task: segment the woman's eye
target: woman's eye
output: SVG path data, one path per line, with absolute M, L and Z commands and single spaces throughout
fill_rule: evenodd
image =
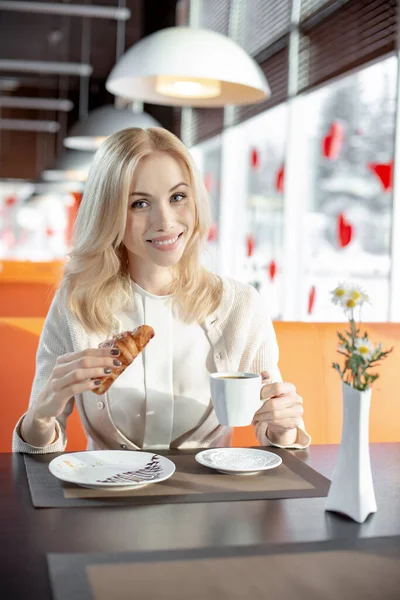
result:
M 131 206 L 132 208 L 136 208 L 140 209 L 144 208 L 149 204 L 145 201 L 144 200 L 140 201 L 137 201 L 133 202 Z
M 185 196 L 185 195 L 181 193 L 177 193 L 179 194 L 174 194 L 171 198 L 172 201 L 175 202 L 179 202 L 186 197 Z

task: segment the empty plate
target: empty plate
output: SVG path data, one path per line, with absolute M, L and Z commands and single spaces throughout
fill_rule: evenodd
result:
M 63 481 L 94 489 L 106 489 L 116 491 L 139 488 L 153 483 L 157 483 L 165 480 L 172 476 L 175 471 L 175 466 L 172 461 L 164 457 L 150 452 L 133 451 L 104 450 L 106 451 L 90 451 L 64 454 L 52 460 L 49 465 L 50 472 L 56 477 Z
M 271 452 L 259 449 L 245 448 L 222 448 L 218 449 L 211 449 L 200 452 L 195 456 L 197 462 L 205 466 L 226 474 L 252 474 L 278 467 L 282 462 L 281 457 Z

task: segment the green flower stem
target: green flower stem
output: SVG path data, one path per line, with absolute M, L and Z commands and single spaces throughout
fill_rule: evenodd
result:
M 342 305 L 345 315 L 349 322 L 349 326 L 344 333 L 337 332 L 339 340 L 339 344 L 338 353 L 345 356 L 343 370 L 338 363 L 332 363 L 333 368 L 337 370 L 343 382 L 361 391 L 369 389 L 379 376 L 377 373 L 372 373 L 368 370 L 381 365 L 380 361 L 387 357 L 393 351 L 393 347 L 383 352 L 381 343 L 375 347 L 373 354 L 368 360 L 358 352 L 356 346 L 356 341 L 359 336 L 368 344 L 369 340 L 367 332 L 362 336 L 361 332 L 361 308 L 364 301 L 363 299 L 358 306 L 351 308 Z M 356 323 L 355 316 L 356 309 L 359 309 L 359 324 Z
M 350 316 L 349 320 L 351 336 L 351 348 L 354 352 L 355 346 L 355 341 L 357 337 L 357 329 L 354 317 L 354 309 L 350 309 Z M 351 369 L 353 381 L 353 385 L 356 389 L 361 383 L 361 377 L 358 370 Z

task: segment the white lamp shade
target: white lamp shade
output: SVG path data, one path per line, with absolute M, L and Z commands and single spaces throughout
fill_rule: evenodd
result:
M 66 150 L 58 157 L 53 168 L 43 171 L 42 175 L 42 179 L 46 181 L 58 182 L 61 181 L 76 181 L 81 182 L 86 180 L 91 162 L 94 155 L 92 152 L 88 152 L 75 150 Z
M 265 76 L 258 64 L 233 40 L 211 30 L 186 27 L 174 27 L 161 30 L 141 40 L 129 49 L 115 65 L 106 82 L 107 90 L 117 96 L 157 104 L 165 105 L 206 107 L 257 103 L 270 97 L 270 90 Z
M 91 112 L 85 120 L 77 123 L 72 127 L 70 132 L 63 142 L 66 147 L 79 150 L 90 151 L 95 151 L 106 138 L 116 132 L 125 128 L 136 127 L 145 129 L 152 127 L 161 127 L 161 124 L 147 113 L 136 113 L 128 109 L 119 109 L 110 105 L 99 108 Z

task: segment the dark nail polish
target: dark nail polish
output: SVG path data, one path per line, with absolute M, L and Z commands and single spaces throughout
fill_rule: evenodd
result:
M 99 386 L 101 384 L 101 380 L 95 380 L 94 383 L 95 386 Z
M 112 348 L 110 352 L 111 354 L 111 355 L 115 356 L 119 356 L 120 352 L 118 348 L 113 348 L 113 350 Z
M 110 368 L 105 368 L 104 371 L 105 374 L 110 374 L 112 371 L 112 369 Z
M 114 359 L 116 360 L 113 361 L 114 365 L 119 367 L 122 366 L 122 362 L 119 360 Z

